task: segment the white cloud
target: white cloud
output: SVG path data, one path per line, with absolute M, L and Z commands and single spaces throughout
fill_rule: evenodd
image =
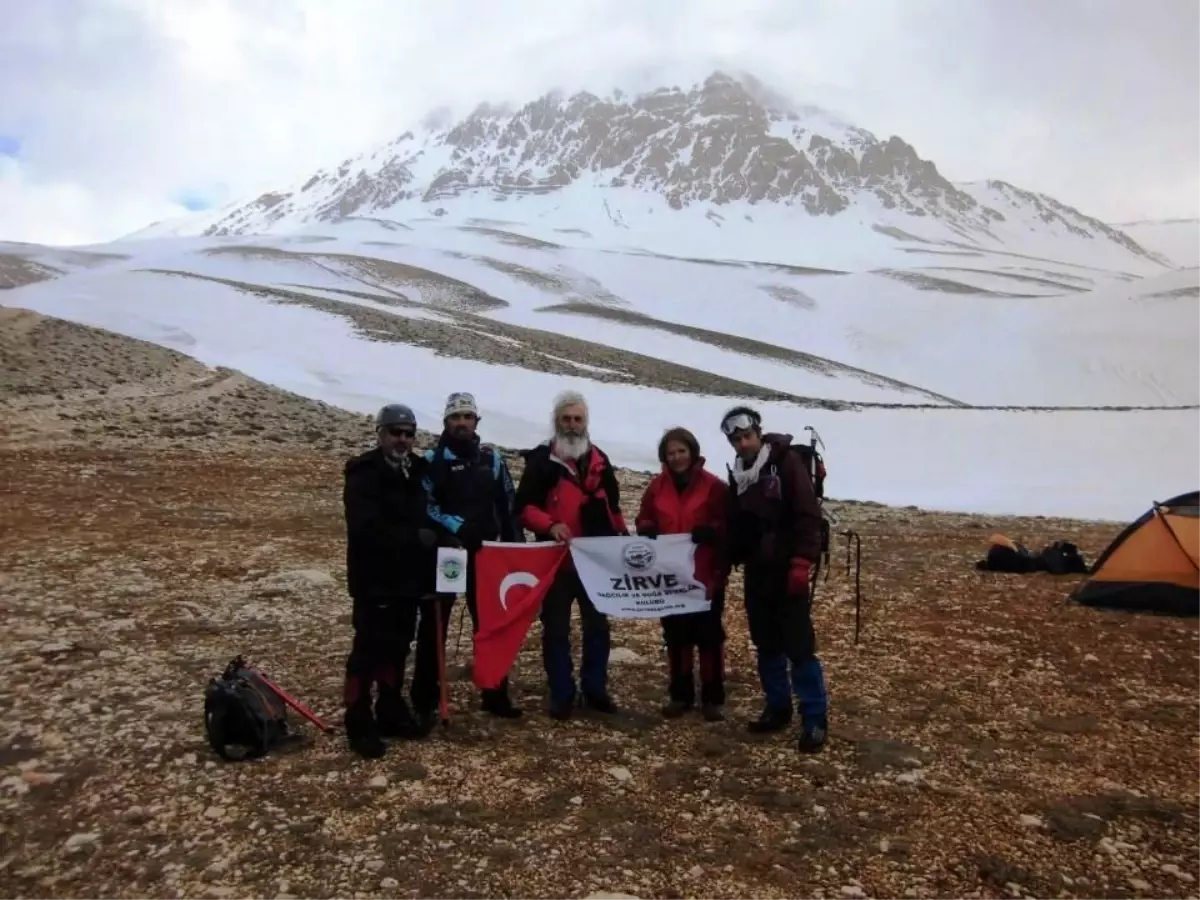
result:
M 697 81 L 718 65 L 745 69 L 801 99 L 828 105 L 881 136 L 900 134 L 953 179 L 1005 178 L 1109 219 L 1195 214 L 1200 187 L 1200 90 L 1196 76 L 1199 12 L 1191 0 L 1133 4 L 1120 0 L 854 0 L 741 0 L 517 0 L 502 4 L 471 0 L 187 0 L 39 0 L 35 3 L 0 3 L 0 134 L 20 140 L 19 162 L 0 167 L 0 238 L 55 242 L 108 239 L 181 211 L 180 197 L 206 192 L 219 202 L 279 184 L 395 136 L 437 105 L 464 112 L 483 100 L 528 100 L 557 85 L 595 90 Z

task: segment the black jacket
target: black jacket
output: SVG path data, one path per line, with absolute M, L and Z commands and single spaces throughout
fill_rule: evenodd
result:
M 448 444 L 444 435 L 437 445 L 426 452 L 424 458 L 427 463 L 423 484 L 428 500 L 428 517 L 448 533 L 457 536 L 465 525 L 469 526 L 477 540 L 525 543 L 524 532 L 516 517 L 515 502 L 515 488 L 507 464 L 495 448 L 480 443 L 477 436 L 461 457 Z
M 410 454 L 408 475 L 389 464 L 381 448 L 375 448 L 347 461 L 344 470 L 343 502 L 347 535 L 347 578 L 349 594 L 356 600 L 416 598 L 433 591 L 435 583 L 436 550 L 423 547 L 418 540 L 418 529 L 433 527 L 427 516 L 427 499 L 422 483 L 427 464 L 422 456 Z

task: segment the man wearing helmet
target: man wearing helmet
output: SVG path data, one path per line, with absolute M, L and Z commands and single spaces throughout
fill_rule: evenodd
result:
M 387 752 L 382 737 L 416 737 L 412 714 L 400 691 L 408 649 L 413 639 L 420 599 L 434 589 L 436 533 L 427 517 L 426 495 L 421 483 L 427 461 L 412 451 L 417 425 L 413 410 L 399 403 L 384 406 L 376 416 L 377 447 L 347 461 L 344 468 L 343 501 L 347 535 L 347 585 L 353 604 L 353 642 L 346 664 L 344 692 L 346 736 L 351 749 L 365 757 L 376 758 Z M 372 707 L 372 685 L 377 687 L 378 694 Z
M 744 566 L 744 590 L 748 627 L 757 652 L 758 670 L 766 705 L 760 717 L 747 725 L 752 732 L 769 732 L 786 728 L 792 720 L 792 693 L 796 698 L 802 726 L 797 747 L 804 752 L 819 752 L 827 737 L 827 696 L 822 666 L 817 656 L 809 584 L 810 567 L 817 561 L 821 544 L 821 517 L 810 475 L 792 445 L 792 435 L 763 433 L 760 413 L 748 407 L 734 407 L 722 418 L 721 429 L 737 455 L 729 474 L 732 515 L 729 528 L 730 562 Z

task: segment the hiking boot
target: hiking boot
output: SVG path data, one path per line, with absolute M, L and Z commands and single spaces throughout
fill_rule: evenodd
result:
M 717 722 L 724 721 L 725 716 L 720 706 L 716 704 L 706 703 L 701 706 L 701 713 L 704 720 L 708 722 Z
M 551 703 L 547 714 L 552 718 L 561 721 L 567 721 L 572 717 L 574 710 L 574 699 Z
M 804 753 L 818 753 L 827 741 L 827 717 L 822 717 L 802 724 L 800 735 L 798 741 L 798 751 Z
M 792 712 L 791 707 L 774 708 L 766 706 L 758 719 L 749 721 L 746 726 L 747 730 L 752 733 L 767 733 L 779 731 L 784 729 L 792 722 Z
M 435 728 L 439 718 L 439 713 L 437 709 L 423 710 L 418 710 L 414 711 L 411 737 L 414 739 L 422 739 L 428 736 Z
M 514 705 L 507 691 L 503 689 L 487 690 L 481 693 L 481 710 L 501 718 L 514 719 L 522 717 L 522 710 Z
M 378 734 L 383 738 L 409 739 L 417 736 L 417 722 L 403 697 L 382 694 L 376 699 L 375 712 Z
M 380 758 L 387 752 L 387 746 L 380 736 L 375 718 L 369 706 L 351 708 L 346 711 L 344 723 L 347 740 L 350 749 L 362 757 L 370 759 Z
M 612 715 L 618 713 L 618 708 L 609 694 L 594 694 L 596 695 L 583 694 L 583 705 L 588 708 L 601 714 Z
M 693 708 L 691 704 L 684 701 L 675 699 L 666 704 L 662 709 L 662 715 L 666 718 L 671 719 L 678 718 L 684 715 Z

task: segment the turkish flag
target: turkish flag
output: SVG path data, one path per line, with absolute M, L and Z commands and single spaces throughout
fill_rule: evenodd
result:
M 473 676 L 475 685 L 483 690 L 498 687 L 507 675 L 560 567 L 569 554 L 567 545 L 553 542 L 521 543 L 484 542 L 474 559 L 478 630 L 474 636 Z

